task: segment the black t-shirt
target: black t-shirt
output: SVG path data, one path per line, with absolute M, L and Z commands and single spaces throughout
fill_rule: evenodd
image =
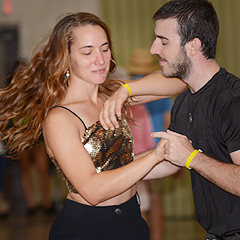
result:
M 169 129 L 187 136 L 192 142 L 194 148 L 203 150 L 204 153 L 222 162 L 233 163 L 229 154 L 240 149 L 240 79 L 221 68 L 219 72 L 213 76 L 211 80 L 197 92 L 192 94 L 189 88 L 178 96 L 173 107 L 171 117 L 171 123 Z M 240 198 L 233 195 L 221 189 L 204 178 L 199 174 L 191 169 L 191 175 L 196 214 L 198 221 L 208 232 L 219 236 L 237 231 L 240 232 Z

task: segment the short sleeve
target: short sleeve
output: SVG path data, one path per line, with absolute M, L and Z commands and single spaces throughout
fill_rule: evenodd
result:
M 220 121 L 220 134 L 222 137 L 228 149 L 229 154 L 230 153 L 236 151 L 240 149 L 240 97 L 234 97 L 224 106 L 220 112 L 220 116 L 218 117 L 218 121 Z

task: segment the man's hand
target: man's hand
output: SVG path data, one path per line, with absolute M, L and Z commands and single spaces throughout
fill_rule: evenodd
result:
M 104 104 L 99 116 L 99 120 L 104 129 L 106 129 L 106 130 L 110 128 L 112 130 L 119 127 L 118 123 L 118 119 L 121 119 L 122 115 L 121 108 L 122 110 L 123 104 L 124 102 L 128 100 L 129 94 L 128 90 L 124 87 L 120 87 Z
M 191 142 L 186 136 L 167 130 L 167 132 L 155 132 L 150 135 L 153 137 L 161 138 L 168 141 L 164 144 L 164 148 L 165 150 L 163 156 L 163 158 L 178 166 L 185 166 L 185 164 L 187 159 L 193 151 L 194 149 L 191 143 Z

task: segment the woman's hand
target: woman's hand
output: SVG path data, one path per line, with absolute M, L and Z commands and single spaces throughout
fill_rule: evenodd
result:
M 114 130 L 114 129 L 119 127 L 118 123 L 118 119 L 121 119 L 122 115 L 122 114 L 121 110 L 125 101 L 127 101 L 129 94 L 128 90 L 124 87 L 120 87 L 104 104 L 99 116 L 99 120 L 104 129 L 109 129 Z
M 157 163 L 159 163 L 163 161 L 164 160 L 166 159 L 164 159 L 165 149 L 165 144 L 169 143 L 167 142 L 169 141 L 165 139 L 161 139 L 154 150 L 153 150 L 152 154 L 154 154 L 157 161 Z

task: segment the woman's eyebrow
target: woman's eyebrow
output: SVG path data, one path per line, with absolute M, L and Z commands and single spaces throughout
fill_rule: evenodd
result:
M 92 45 L 88 45 L 86 46 L 80 47 L 79 49 L 89 48 L 93 48 L 93 46 Z M 102 44 L 101 47 L 106 45 L 110 43 L 108 42 L 106 42 Z

